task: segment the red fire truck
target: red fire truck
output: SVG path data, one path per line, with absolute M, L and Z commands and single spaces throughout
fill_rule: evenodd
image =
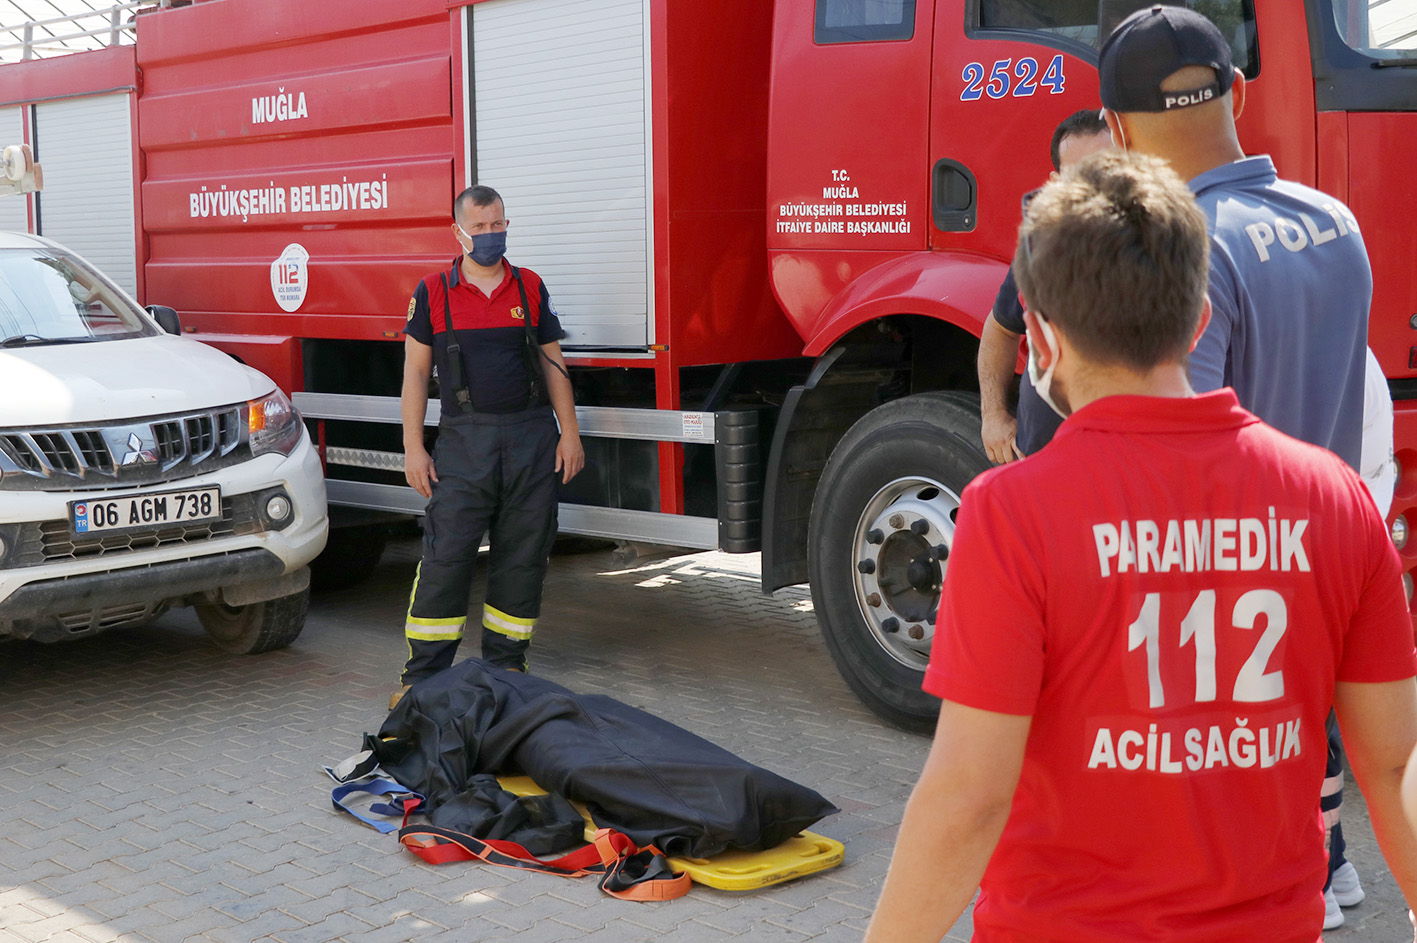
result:
M 475 181 L 498 187 L 512 219 L 510 256 L 544 275 L 562 315 L 589 467 L 563 494 L 561 525 L 568 532 L 762 555 L 763 591 L 809 581 L 828 648 L 851 687 L 878 714 L 902 726 L 928 725 L 934 704 L 918 690 L 961 488 L 987 465 L 979 440 L 975 340 L 1012 254 L 1020 196 L 1047 176 L 1049 133 L 1064 115 L 1097 104 L 1097 24 L 1144 5 L 1134 0 L 421 0 L 303 4 L 272 0 L 164 1 L 114 28 L 117 46 L 0 66 L 0 140 L 28 142 L 45 165 L 48 185 L 10 225 L 56 238 L 94 260 L 142 301 L 176 307 L 185 331 L 264 371 L 290 392 L 319 438 L 331 504 L 342 517 L 345 564 L 378 554 L 380 514 L 419 514 L 422 500 L 402 483 L 398 404 L 403 316 L 416 279 L 454 257 L 447 224 L 452 195 Z M 1396 397 L 1399 482 L 1392 529 L 1410 568 L 1417 564 L 1405 523 L 1417 506 L 1417 184 L 1417 17 L 1381 0 L 1188 0 L 1222 25 L 1251 84 L 1240 133 L 1247 151 L 1272 153 L 1282 174 L 1344 198 L 1362 223 L 1376 278 L 1370 337 Z

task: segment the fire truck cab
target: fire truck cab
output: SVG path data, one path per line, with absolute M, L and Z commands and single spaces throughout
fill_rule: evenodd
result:
M 776 296 L 815 360 L 814 374 L 785 403 L 769 460 L 763 534 L 765 589 L 810 578 L 817 615 L 837 665 L 861 698 L 900 723 L 926 715 L 930 704 L 917 687 L 933 636 L 933 618 L 962 486 L 983 467 L 974 382 L 974 344 L 1013 252 L 1021 195 L 1047 178 L 1049 138 L 1055 125 L 1076 108 L 1098 107 L 1096 49 L 1112 25 L 1146 4 L 1129 0 L 988 0 L 882 3 L 821 0 L 776 6 L 768 162 L 769 262 Z M 1250 84 L 1239 135 L 1247 153 L 1272 154 L 1281 175 L 1330 192 L 1348 203 L 1362 224 L 1376 283 L 1369 335 L 1395 396 L 1396 452 L 1400 470 L 1392 529 L 1410 573 L 1417 556 L 1405 538 L 1416 494 L 1414 372 L 1417 367 L 1417 231 L 1407 223 L 1417 203 L 1417 185 L 1404 169 L 1417 153 L 1417 8 L 1355 0 L 1255 3 L 1245 0 L 1187 0 L 1222 27 Z M 814 458 L 806 438 L 829 420 L 841 426 L 855 418 L 818 475 L 782 473 L 786 463 L 805 469 Z M 1039 500 L 1067 504 L 1067 494 L 1044 495 Z

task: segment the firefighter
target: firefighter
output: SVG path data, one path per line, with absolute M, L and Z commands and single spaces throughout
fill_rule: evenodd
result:
M 500 195 L 490 187 L 474 185 L 454 199 L 452 235 L 464 252 L 446 270 L 427 275 L 417 286 L 408 306 L 402 408 L 406 478 L 411 487 L 427 498 L 422 559 L 415 575 L 405 626 L 409 655 L 391 709 L 410 685 L 451 665 L 466 625 L 474 566 L 485 534 L 490 547 L 486 595 L 482 610 L 481 657 L 497 666 L 526 672 L 528 647 L 540 612 L 543 583 L 557 526 L 557 476 L 567 483 L 585 466 L 571 389 L 558 341 L 564 335 L 544 282 L 532 270 L 515 267 L 504 259 L 508 223 Z M 440 377 L 441 418 L 434 456 L 423 447 L 429 377 L 435 363 Z

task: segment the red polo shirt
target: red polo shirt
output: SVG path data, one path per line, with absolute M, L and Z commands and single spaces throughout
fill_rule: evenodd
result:
M 435 336 L 450 330 L 461 351 L 464 378 L 477 412 L 508 413 L 527 408 L 531 385 L 525 348 L 526 317 L 530 317 L 540 345 L 558 340 L 565 336 L 543 280 L 530 269 L 520 268 L 530 312 L 523 310 L 522 298 L 510 265 L 503 259 L 503 279 L 490 296 L 461 278 L 459 256 L 448 271 L 429 274 L 418 284 L 409 303 L 406 335 L 423 344 L 436 347 Z M 442 406 L 447 415 L 460 413 L 441 361 L 442 351 L 437 349 L 434 357 L 440 368 Z
M 1337 681 L 1389 682 L 1414 676 L 1413 638 L 1397 553 L 1363 483 L 1336 455 L 1281 434 L 1242 409 L 1229 389 L 1191 399 L 1109 396 L 1077 410 L 1039 454 L 980 475 L 963 494 L 925 686 L 933 694 L 983 710 L 1033 717 L 1010 818 L 984 876 L 974 915 L 974 940 L 1016 943 L 1129 943 L 1134 940 L 1315 942 L 1321 933 L 1325 858 L 1318 802 L 1328 749 L 1324 726 Z

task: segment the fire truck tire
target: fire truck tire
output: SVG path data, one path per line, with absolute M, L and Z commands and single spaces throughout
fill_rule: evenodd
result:
M 311 564 L 311 586 L 317 592 L 349 588 L 363 582 L 373 575 L 385 549 L 389 535 L 387 524 L 374 524 L 332 528 L 325 548 Z
M 831 453 L 815 493 L 809 528 L 809 575 L 814 608 L 829 652 L 846 682 L 865 705 L 893 726 L 923 732 L 934 727 L 939 701 L 920 689 L 935 627 L 934 622 L 960 495 L 968 482 L 991 465 L 982 448 L 977 395 L 945 392 L 920 394 L 881 404 L 855 423 Z
M 309 587 L 300 592 L 270 600 L 237 607 L 216 603 L 199 604 L 194 607 L 200 622 L 217 647 L 235 654 L 257 654 L 289 646 L 303 631 L 309 600 Z

